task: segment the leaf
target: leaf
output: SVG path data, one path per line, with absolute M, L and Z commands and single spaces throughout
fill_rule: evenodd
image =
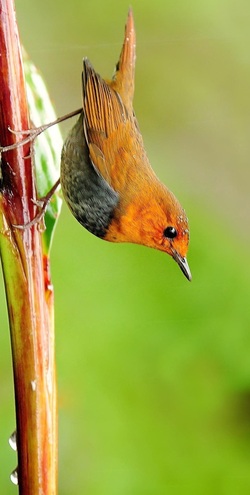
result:
M 50 190 L 60 175 L 60 160 L 63 141 L 58 125 L 54 125 L 44 132 L 35 140 L 34 147 L 35 156 L 34 160 L 35 164 L 36 182 L 38 198 L 43 198 Z M 44 82 L 39 72 L 23 50 L 23 57 L 27 96 L 28 103 L 32 127 L 39 127 L 44 124 L 55 120 L 56 116 L 52 105 Z M 47 208 L 44 219 L 46 228 L 42 235 L 43 241 L 43 253 L 48 255 L 50 249 L 57 220 L 61 209 L 62 201 L 58 193 L 59 187 L 57 191 L 53 196 Z

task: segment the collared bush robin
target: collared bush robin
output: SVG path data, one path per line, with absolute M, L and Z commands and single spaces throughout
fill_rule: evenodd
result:
M 78 120 L 64 143 L 61 161 L 61 184 L 64 197 L 75 218 L 94 235 L 111 242 L 127 242 L 140 244 L 166 252 L 177 262 L 186 277 L 191 281 L 191 273 L 186 258 L 189 240 L 189 233 L 187 217 L 181 205 L 171 191 L 158 179 L 150 165 L 133 108 L 135 57 L 135 31 L 132 10 L 130 10 L 125 30 L 125 38 L 119 61 L 112 81 L 103 80 L 95 71 L 86 57 L 83 62 L 82 86 L 83 90 L 83 108 Z

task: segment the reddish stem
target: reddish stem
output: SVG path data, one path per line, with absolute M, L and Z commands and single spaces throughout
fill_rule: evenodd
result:
M 27 224 L 34 216 L 35 184 L 29 143 L 2 154 L 0 202 L 0 247 L 5 283 L 10 324 L 16 406 L 19 491 L 21 495 L 56 495 L 57 463 L 56 399 L 55 382 L 53 315 L 53 288 L 50 281 L 48 257 L 43 261 L 41 235 L 36 226 L 22 230 L 13 228 L 15 224 Z M 8 131 L 8 126 L 15 130 L 25 130 L 29 128 L 29 122 L 21 53 L 13 0 L 0 0 L 0 78 L 1 82 L 0 101 L 0 146 L 7 146 L 21 139 Z

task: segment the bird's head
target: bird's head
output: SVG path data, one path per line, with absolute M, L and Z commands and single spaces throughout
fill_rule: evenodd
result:
M 122 210 L 118 207 L 104 239 L 114 242 L 128 242 L 140 244 L 165 252 L 171 256 L 177 263 L 188 280 L 191 281 L 191 274 L 186 257 L 188 249 L 189 239 L 189 232 L 188 221 L 185 212 L 176 198 L 162 183 L 156 180 L 153 189 L 146 188 L 138 193 L 136 200 L 132 201 Z M 146 198 L 144 192 L 148 192 Z

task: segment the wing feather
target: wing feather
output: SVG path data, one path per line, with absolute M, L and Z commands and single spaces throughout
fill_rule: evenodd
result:
M 120 97 L 115 90 L 110 87 L 94 70 L 88 59 L 85 58 L 83 62 L 83 117 L 85 137 L 88 144 L 91 161 L 96 168 L 107 181 L 112 185 L 111 174 L 111 169 L 114 164 L 115 155 L 122 142 L 123 131 L 129 118 L 125 107 Z

